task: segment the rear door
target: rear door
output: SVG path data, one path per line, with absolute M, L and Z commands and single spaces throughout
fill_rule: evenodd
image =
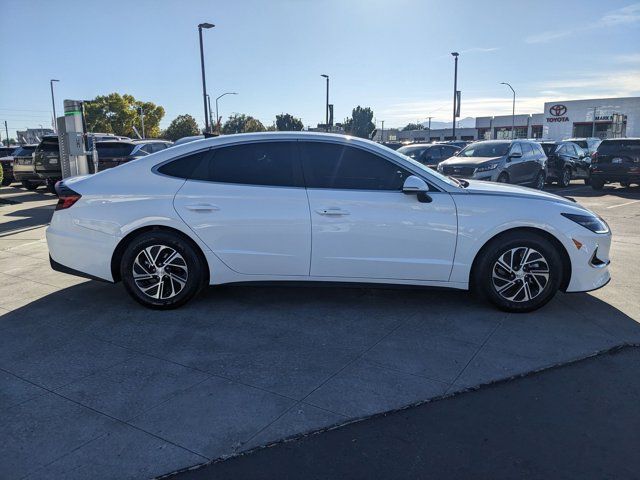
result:
M 510 148 L 506 165 L 509 176 L 510 183 L 520 184 L 526 181 L 526 161 L 525 152 L 523 151 L 521 142 L 513 142 Z M 513 157 L 512 154 L 520 154 L 520 157 Z
M 386 158 L 358 147 L 337 143 L 300 141 L 301 155 L 309 200 L 312 223 L 312 242 L 311 275 L 321 277 L 336 277 L 448 281 L 452 266 L 456 243 L 457 223 L 455 204 L 447 192 L 430 191 L 431 203 L 421 203 L 416 196 L 402 193 L 403 182 L 411 173 Z
M 309 207 L 300 165 L 294 141 L 245 143 L 221 147 L 213 150 L 202 161 L 176 195 L 174 205 L 179 215 L 208 247 L 231 269 L 242 274 L 290 276 L 308 276 L 311 246 L 311 231 Z

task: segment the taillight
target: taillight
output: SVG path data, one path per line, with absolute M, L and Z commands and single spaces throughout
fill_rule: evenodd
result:
M 55 211 L 67 209 L 74 205 L 81 197 L 81 195 L 65 185 L 63 181 L 58 181 L 55 186 L 56 192 L 58 195 L 58 200 Z

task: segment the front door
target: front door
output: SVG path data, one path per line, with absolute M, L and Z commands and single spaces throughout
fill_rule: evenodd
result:
M 174 206 L 180 216 L 207 246 L 231 269 L 242 274 L 261 275 L 305 276 L 309 274 L 311 243 L 311 229 L 307 196 L 303 184 L 299 161 L 295 153 L 295 142 L 279 142 L 247 143 L 217 148 L 196 169 L 174 198 Z
M 311 276 L 418 280 L 429 281 L 448 281 L 455 251 L 457 228 L 455 204 L 447 192 L 431 192 L 431 203 L 420 203 L 415 195 L 407 195 L 401 192 L 404 179 L 412 173 L 385 158 L 357 147 L 321 142 L 299 142 L 311 213 L 312 239 Z

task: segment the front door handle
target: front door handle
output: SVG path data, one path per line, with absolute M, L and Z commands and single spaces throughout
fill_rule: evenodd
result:
M 198 204 L 194 204 L 186 205 L 185 207 L 186 209 L 192 211 L 201 212 L 216 211 L 221 209 L 217 206 L 212 204 L 205 203 L 202 203 Z
M 316 210 L 316 212 L 321 215 L 330 216 L 340 216 L 349 215 L 348 211 L 337 208 L 323 208 Z

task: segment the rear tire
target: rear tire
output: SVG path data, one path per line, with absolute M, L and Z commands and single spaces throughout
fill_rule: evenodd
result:
M 12 183 L 12 179 L 8 178 L 3 178 L 1 184 L 3 186 L 8 186 Z
M 480 252 L 472 274 L 473 288 L 490 302 L 502 310 L 516 313 L 533 311 L 541 307 L 551 300 L 561 286 L 563 271 L 561 257 L 554 245 L 542 235 L 528 232 L 515 231 L 498 236 L 490 241 Z
M 605 184 L 604 180 L 592 178 L 590 179 L 590 183 L 593 189 L 596 190 L 602 190 Z
M 564 168 L 558 180 L 558 183 L 560 187 L 565 188 L 569 186 L 571 181 L 572 173 L 570 168 Z
M 56 195 L 57 195 L 55 188 L 56 181 L 50 180 L 48 179 L 46 182 L 46 188 L 48 192 L 53 194 Z
M 133 299 L 146 307 L 154 309 L 172 309 L 183 305 L 197 294 L 203 286 L 205 276 L 203 263 L 192 244 L 174 233 L 163 231 L 150 231 L 135 237 L 127 246 L 123 254 L 120 264 L 120 274 L 126 289 Z
M 543 172 L 539 172 L 538 176 L 537 176 L 533 187 L 539 190 L 543 190 L 545 185 L 545 176 Z
M 30 181 L 26 180 L 22 180 L 21 183 L 23 187 L 24 188 L 28 190 L 33 191 L 37 189 L 38 188 L 38 184 L 37 183 L 33 183 Z
M 497 182 L 500 183 L 509 183 L 509 176 L 506 172 L 502 172 L 497 179 Z

